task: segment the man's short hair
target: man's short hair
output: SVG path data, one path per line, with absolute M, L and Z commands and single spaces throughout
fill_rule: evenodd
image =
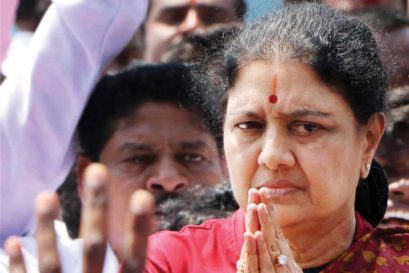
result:
M 199 96 L 194 96 L 193 92 L 201 92 L 193 87 L 193 75 L 195 68 L 191 65 L 179 63 L 168 63 L 166 64 L 137 64 L 115 75 L 108 75 L 102 78 L 95 88 L 80 120 L 78 127 L 78 132 L 79 140 L 83 154 L 93 161 L 99 161 L 99 156 L 105 145 L 114 132 L 118 129 L 119 121 L 123 121 L 130 118 L 140 106 L 147 102 L 168 103 L 172 103 L 184 110 L 188 111 L 192 111 L 199 114 L 210 133 L 215 131 L 219 132 L 221 128 L 213 128 L 217 125 L 212 121 Z M 213 135 L 217 144 L 217 137 Z

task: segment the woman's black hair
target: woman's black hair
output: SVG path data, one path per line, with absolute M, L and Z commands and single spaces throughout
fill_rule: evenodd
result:
M 351 107 L 358 123 L 365 124 L 373 113 L 385 111 L 385 93 L 387 89 L 387 83 L 386 74 L 378 50 L 376 42 L 369 28 L 357 19 L 323 6 L 316 4 L 302 3 L 304 4 L 289 5 L 280 10 L 261 19 L 245 28 L 232 42 L 225 55 L 225 86 L 227 90 L 234 85 L 239 70 L 248 63 L 255 61 L 278 62 L 294 62 L 303 63 L 312 68 L 320 79 L 335 89 L 338 94 L 342 96 Z
M 369 28 L 357 19 L 318 4 L 307 3 L 289 5 L 260 19 L 253 24 L 246 26 L 231 42 L 224 54 L 218 73 L 221 77 L 210 76 L 211 88 L 207 89 L 206 97 L 211 98 L 208 104 L 214 109 L 213 114 L 217 116 L 219 123 L 223 121 L 226 108 L 227 94 L 235 84 L 239 72 L 246 64 L 256 61 L 263 61 L 269 63 L 300 63 L 309 66 L 323 82 L 332 87 L 350 106 L 358 124 L 365 125 L 373 114 L 385 111 L 385 95 L 387 88 L 387 79 L 384 67 L 380 58 L 376 42 Z M 367 209 L 363 214 L 373 224 L 380 221 L 386 208 L 387 191 L 371 191 L 383 195 L 378 198 L 368 198 L 368 189 L 364 194 L 361 186 L 357 199 L 357 210 L 360 211 L 360 205 L 370 203 L 373 208 L 374 217 L 368 217 Z M 369 177 L 373 178 L 374 172 L 377 168 L 373 167 Z M 219 104 L 219 112 L 214 106 L 217 100 Z M 376 176 L 382 176 L 383 172 L 376 172 Z M 379 184 L 369 183 L 369 187 Z

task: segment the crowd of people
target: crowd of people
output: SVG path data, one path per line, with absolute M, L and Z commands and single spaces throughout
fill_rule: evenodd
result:
M 123 272 L 305 272 L 409 272 L 409 5 L 405 0 L 356 1 L 342 0 L 303 1 L 283 0 L 282 7 L 251 23 L 244 20 L 247 9 L 245 0 L 80 0 L 73 2 L 63 0 L 9 1 L 2 13 L 2 32 L 0 103 L 0 244 L 0 272 Z

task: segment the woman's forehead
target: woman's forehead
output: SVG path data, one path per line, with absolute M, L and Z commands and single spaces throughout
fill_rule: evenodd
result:
M 256 111 L 267 106 L 273 109 L 280 109 L 280 112 L 290 115 L 292 113 L 320 113 L 324 115 L 328 115 L 332 112 L 334 103 L 349 107 L 342 97 L 332 88 L 319 79 L 313 71 L 306 65 L 298 63 L 271 64 L 264 62 L 254 62 L 247 65 L 241 69 L 234 86 L 230 91 L 228 98 L 228 106 L 236 111 Z M 272 94 L 277 97 L 273 104 L 271 101 Z

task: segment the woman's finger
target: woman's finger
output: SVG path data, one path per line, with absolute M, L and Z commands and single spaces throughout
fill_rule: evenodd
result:
M 153 220 L 155 208 L 154 197 L 149 192 L 142 190 L 137 190 L 132 196 L 130 202 L 130 214 L 128 222 L 128 229 L 124 239 L 125 244 L 122 268 L 122 273 L 137 273 L 143 271 L 146 254 L 148 236 L 153 232 Z
M 260 225 L 257 213 L 257 205 L 253 203 L 250 203 L 248 206 L 246 216 L 246 222 L 245 220 L 246 226 L 246 231 L 252 234 L 253 234 L 260 229 Z
M 260 203 L 257 207 L 257 211 L 259 222 L 260 220 L 260 229 L 266 243 L 268 251 L 271 256 L 271 259 L 275 259 L 274 258 L 280 250 L 279 249 L 277 245 L 277 239 L 276 233 L 275 226 L 273 222 L 273 216 L 274 210 L 272 209 L 269 211 L 265 203 Z
M 12 273 L 26 273 L 24 260 L 22 255 L 20 239 L 17 237 L 12 237 L 8 238 L 5 243 L 4 248 L 6 252 L 9 257 L 9 272 Z
M 263 187 L 260 191 L 260 202 L 261 202 L 258 206 L 258 213 L 262 232 L 269 251 L 271 260 L 277 273 L 288 272 L 302 272 L 301 268 L 297 264 L 293 256 L 287 240 L 282 232 L 279 222 L 277 214 L 274 208 L 274 204 L 272 200 L 268 189 Z M 281 254 L 281 262 L 286 264 L 281 265 L 279 259 Z
M 258 230 L 260 229 L 259 218 L 258 220 L 257 211 L 257 205 L 260 201 L 259 192 L 255 189 L 253 188 L 248 191 L 248 201 L 246 217 L 245 221 L 246 225 L 246 231 L 251 233 L 253 234 Z
M 246 232 L 244 236 L 244 242 L 246 246 L 247 252 L 245 258 L 246 263 L 248 272 L 244 272 L 247 273 L 260 273 L 258 255 L 257 250 L 257 246 L 256 241 L 253 235 L 248 232 Z
M 248 203 L 252 203 L 256 204 L 256 205 L 260 203 L 260 196 L 258 190 L 254 188 L 251 188 L 248 193 Z
M 83 258 L 83 273 L 102 273 L 106 249 L 107 226 L 106 219 L 108 204 L 108 170 L 101 164 L 91 164 L 86 170 L 84 176 L 83 206 L 82 208 L 80 234 L 84 241 Z
M 36 236 L 38 251 L 39 272 L 44 273 L 61 273 L 61 266 L 56 241 L 56 236 L 54 228 L 54 221 L 58 215 L 59 207 L 59 203 L 57 194 L 53 192 L 43 192 L 37 196 L 35 209 L 37 219 Z
M 266 243 L 270 250 L 270 251 L 274 252 L 280 251 L 277 245 L 277 240 L 280 238 L 285 238 L 282 234 L 280 224 L 279 226 L 278 218 L 276 212 L 274 208 L 274 203 L 271 197 L 270 189 L 264 188 L 260 188 L 260 203 L 258 209 L 258 213 L 260 218 L 260 224 L 262 233 L 264 234 Z
M 275 273 L 274 266 L 273 266 L 269 251 L 263 235 L 262 232 L 258 231 L 255 234 L 255 238 L 256 240 L 258 257 L 259 263 L 260 273 Z
M 286 272 L 298 273 L 302 273 L 303 271 L 299 265 L 296 262 L 289 246 L 288 241 L 285 238 L 277 240 L 277 245 L 280 253 L 286 257 L 286 264 L 284 265 L 277 265 L 279 261 L 276 261 L 276 267 L 275 265 L 276 271 L 277 273 Z

